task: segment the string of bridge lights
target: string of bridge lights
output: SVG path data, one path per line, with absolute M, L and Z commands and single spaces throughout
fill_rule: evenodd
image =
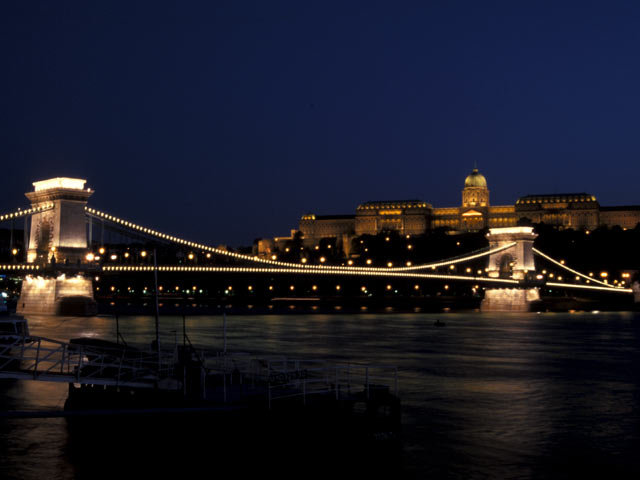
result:
M 9 270 L 20 271 L 24 270 L 29 271 L 36 271 L 40 269 L 40 265 L 30 264 L 0 264 L 0 270 Z
M 20 209 L 14 212 L 8 213 L 9 214 L 0 215 L 0 221 L 4 221 L 23 217 L 46 211 L 54 208 L 54 202 L 47 202 L 47 203 L 40 205 L 36 207 L 32 207 L 24 210 Z
M 241 260 L 272 265 L 281 267 L 276 269 L 252 269 L 248 267 L 158 267 L 158 271 L 225 272 L 282 273 L 332 273 L 353 275 L 357 274 L 398 276 L 397 273 L 429 269 L 434 269 L 444 266 L 450 266 L 491 255 L 514 247 L 518 242 L 514 242 L 485 251 L 458 258 L 448 259 L 432 263 L 413 266 L 380 268 L 374 267 L 320 265 L 301 263 L 285 262 L 232 252 L 190 241 L 154 230 L 89 207 L 84 207 L 88 214 L 164 240 L 197 249 Z M 602 287 L 588 286 L 591 290 L 632 291 L 621 287 L 613 286 L 587 276 L 555 260 L 537 249 L 533 248 L 535 253 L 569 271 L 592 282 L 602 285 Z M 427 277 L 414 277 L 407 273 L 407 278 L 445 278 L 467 280 L 479 279 L 496 283 L 518 283 L 514 280 L 504 282 L 505 279 L 489 279 L 482 277 L 428 274 L 412 274 L 416 275 L 431 275 Z M 133 269 L 150 269 L 154 267 L 108 266 L 102 266 L 105 271 L 112 268 Z M 573 287 L 573 284 L 563 284 L 555 282 L 555 286 Z M 587 286 L 576 286 L 576 288 L 587 288 Z
M 93 217 L 113 222 L 136 231 L 171 242 L 197 249 L 241 260 L 272 265 L 289 268 L 316 270 L 342 270 L 347 268 L 354 271 L 369 272 L 398 272 L 428 269 L 434 269 L 444 266 L 449 266 L 497 253 L 515 246 L 515 242 L 482 252 L 463 257 L 439 261 L 434 263 L 402 267 L 395 267 L 389 266 L 388 268 L 372 267 L 322 265 L 298 263 L 285 262 L 232 252 L 190 241 L 154 230 L 97 210 L 89 207 L 85 207 L 86 212 Z
M 519 280 L 484 277 L 441 274 L 414 273 L 383 271 L 379 272 L 361 272 L 350 269 L 314 271 L 294 268 L 235 267 L 189 266 L 137 266 L 115 265 L 104 265 L 102 268 L 103 272 L 151 272 L 155 270 L 159 272 L 180 272 L 189 273 L 206 272 L 229 273 L 258 273 L 277 274 L 338 275 L 386 277 L 398 278 L 452 280 L 471 281 L 469 282 L 519 285 Z M 605 291 L 613 291 L 621 293 L 633 293 L 632 289 L 605 287 L 554 282 L 546 282 L 546 287 L 572 288 Z
M 442 274 L 416 273 L 396 272 L 383 270 L 378 272 L 364 272 L 342 267 L 341 269 L 316 271 L 293 268 L 240 267 L 188 266 L 138 266 L 116 265 L 102 265 L 102 272 L 151 272 L 155 270 L 159 272 L 189 272 L 250 273 L 286 274 L 331 275 L 369 276 L 432 279 L 441 279 L 510 284 L 518 284 L 518 280 L 483 277 Z
M 232 252 L 176 237 L 130 222 L 86 206 L 85 211 L 92 216 L 119 224 L 123 226 L 167 241 L 240 260 L 274 265 L 281 268 L 265 268 L 247 267 L 159 266 L 157 271 L 168 272 L 211 272 L 244 273 L 289 273 L 359 275 L 435 279 L 445 279 L 512 284 L 518 284 L 517 280 L 469 276 L 415 273 L 408 272 L 454 265 L 491 255 L 514 247 L 516 242 L 511 243 L 492 249 L 457 258 L 447 259 L 432 263 L 413 266 L 380 268 L 374 267 L 321 265 L 285 262 Z M 593 278 L 569 267 L 533 247 L 533 252 L 560 267 L 590 282 L 596 283 L 602 286 L 573 284 L 554 282 L 546 282 L 546 286 L 622 292 L 631 293 L 631 289 L 612 285 Z M 39 206 L 0 215 L 0 221 L 20 218 L 43 212 L 54 208 L 54 202 L 47 202 Z M 40 269 L 40 265 L 28 264 L 0 264 L 0 270 L 27 271 L 36 271 Z M 105 266 L 102 271 L 152 271 L 155 267 L 147 266 Z
M 608 288 L 617 290 L 624 287 L 617 287 L 588 276 L 569 267 L 545 254 L 536 248 L 532 248 L 533 252 L 537 254 L 568 271 L 591 282 L 597 283 Z
M 590 285 L 572 284 L 553 282 L 546 282 L 546 287 L 559 287 L 592 290 L 596 290 L 613 292 L 626 293 L 633 293 L 632 288 L 613 287 L 611 285 L 607 285 L 607 287 L 605 287 Z

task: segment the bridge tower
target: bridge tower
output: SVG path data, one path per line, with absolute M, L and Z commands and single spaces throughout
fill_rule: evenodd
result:
M 528 272 L 535 272 L 533 243 L 538 234 L 533 233 L 533 227 L 519 226 L 518 227 L 492 228 L 487 235 L 491 250 L 514 243 L 514 246 L 490 255 L 487 270 L 488 276 L 494 278 L 501 278 L 519 280 L 526 280 Z M 485 297 L 481 306 L 481 311 L 529 311 L 531 303 L 540 299 L 538 288 L 517 288 L 493 288 L 485 290 Z
M 34 191 L 25 194 L 34 208 L 52 203 L 54 208 L 32 215 L 27 256 L 27 262 L 40 264 L 43 268 L 43 275 L 35 277 L 29 275 L 24 279 L 17 308 L 18 313 L 87 315 L 96 312 L 91 278 L 83 275 L 80 268 L 88 251 L 85 206 L 93 191 L 84 187 L 87 180 L 61 177 L 33 182 Z

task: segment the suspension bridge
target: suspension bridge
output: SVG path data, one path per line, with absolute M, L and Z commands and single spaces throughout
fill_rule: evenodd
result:
M 487 235 L 488 247 L 467 254 L 416 265 L 394 266 L 390 264 L 385 267 L 316 263 L 302 257 L 299 262 L 289 262 L 231 251 L 192 241 L 147 227 L 88 206 L 88 200 L 94 191 L 85 187 L 85 179 L 55 178 L 34 183 L 35 190 L 25 194 L 31 202 L 31 207 L 0 215 L 0 222 L 24 220 L 24 258 L 22 262 L 0 264 L 0 270 L 25 276 L 17 309 L 23 312 L 54 313 L 56 305 L 68 298 L 93 298 L 92 278 L 100 273 L 131 274 L 148 272 L 261 275 L 292 275 L 404 279 L 470 283 L 486 287 L 482 306 L 483 310 L 527 310 L 530 303 L 539 299 L 539 289 L 545 287 L 586 292 L 606 292 L 628 296 L 634 293 L 628 282 L 623 281 L 614 285 L 571 268 L 563 261 L 555 259 L 533 247 L 536 235 L 531 227 L 492 228 Z M 98 253 L 91 251 L 94 227 L 97 223 L 103 233 L 105 226 L 146 240 L 185 248 L 225 260 L 223 265 L 159 264 L 154 256 L 154 264 L 105 262 Z M 535 257 L 566 273 L 553 278 L 536 267 Z M 482 269 L 467 269 L 467 275 L 452 272 L 457 266 L 486 260 L 486 267 Z

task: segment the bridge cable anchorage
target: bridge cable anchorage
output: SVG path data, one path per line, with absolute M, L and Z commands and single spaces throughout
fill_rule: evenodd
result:
M 592 282 L 599 284 L 611 290 L 624 290 L 624 287 L 617 287 L 588 276 L 582 273 L 570 268 L 547 255 L 535 248 L 532 248 L 533 252 L 557 265 L 566 270 L 574 274 Z
M 314 265 L 286 262 L 261 258 L 255 256 L 231 252 L 206 245 L 186 240 L 145 227 L 133 223 L 89 207 L 84 207 L 87 214 L 95 218 L 106 220 L 152 237 L 201 250 L 241 260 L 303 270 L 348 270 L 367 272 L 399 272 L 441 267 L 472 260 L 514 247 L 516 242 L 479 253 L 475 252 L 465 257 L 455 257 L 432 263 L 407 267 L 391 267 L 387 268 L 373 267 L 318 265 Z
M 372 272 L 358 271 L 344 267 L 331 270 L 315 270 L 292 268 L 245 267 L 229 267 L 195 266 L 191 267 L 183 266 L 155 266 L 141 265 L 136 266 L 126 265 L 102 265 L 102 272 L 152 272 L 156 267 L 158 272 L 211 273 L 250 273 L 324 275 L 344 275 L 353 276 L 403 278 L 424 279 L 452 280 L 467 281 L 481 283 L 494 283 L 516 285 L 520 284 L 518 280 L 471 276 L 404 272 L 397 272 L 385 270 Z
M 26 209 L 19 209 L 13 212 L 1 215 L 0 216 L 0 221 L 5 221 L 19 218 L 36 214 L 49 210 L 54 208 L 54 202 L 48 202 L 37 207 L 33 207 Z

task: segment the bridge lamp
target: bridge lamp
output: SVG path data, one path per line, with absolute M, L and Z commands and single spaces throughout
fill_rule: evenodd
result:
M 562 281 L 563 279 L 563 277 L 562 276 L 558 276 L 558 281 Z
M 14 256 L 18 254 L 18 249 L 14 248 L 13 250 L 12 248 L 12 253 Z
M 447 286 L 446 284 L 444 287 L 445 290 L 448 290 L 449 288 L 448 284 Z
M 388 262 L 387 265 L 388 268 L 390 268 L 394 265 L 393 264 L 392 262 Z
M 386 237 L 385 240 L 387 242 L 391 241 L 390 240 L 390 237 Z
M 253 289 L 254 288 L 250 285 L 246 288 L 248 288 L 248 291 L 252 291 Z
M 411 261 L 407 261 L 406 264 L 407 267 L 409 267 L 413 264 L 412 263 Z
M 112 254 L 110 257 L 111 260 L 113 261 L 117 260 L 117 256 L 116 254 Z
M 305 257 L 301 258 L 301 263 L 305 264 L 307 262 L 307 258 L 303 258 Z
M 366 292 L 367 288 L 366 290 L 366 286 L 362 286 L 361 289 L 362 292 Z
M 366 262 L 367 265 L 371 265 L 372 264 L 372 260 L 371 259 L 367 259 Z
M 271 256 L 271 260 L 275 260 L 277 259 L 277 255 L 274 254 Z
M 391 285 L 387 285 L 386 288 L 387 290 L 391 290 L 392 288 L 392 286 Z
M 608 277 L 608 273 L 604 271 L 600 273 L 600 275 L 602 278 L 606 278 Z
M 455 268 L 455 265 L 450 265 L 449 269 L 450 268 L 452 270 L 456 269 Z
M 336 290 L 339 291 L 341 290 L 341 286 L 340 285 L 336 285 Z
M 95 257 L 93 253 L 88 253 L 85 257 L 87 261 L 91 262 L 92 261 L 93 261 Z
M 206 256 L 207 259 L 210 259 L 211 257 L 211 253 L 207 253 Z
M 125 252 L 124 255 L 125 258 L 128 258 L 130 256 L 129 252 Z
M 194 258 L 194 254 L 193 253 L 189 253 L 188 255 L 188 259 L 191 260 L 195 259 Z
M 353 265 L 353 260 L 348 260 L 347 263 L 349 266 Z
M 319 259 L 321 263 L 323 263 L 327 260 L 326 259 L 325 257 L 320 257 L 320 259 Z
M 318 287 L 316 286 L 318 285 L 313 285 L 312 288 L 313 291 L 316 291 Z
M 419 288 L 419 285 L 415 284 L 417 285 L 414 285 L 414 289 L 417 290 L 419 290 L 420 286 Z
M 291 291 L 295 290 L 295 286 L 294 285 L 290 285 L 290 289 Z
M 147 252 L 143 250 L 143 251 L 140 252 L 141 257 L 143 257 L 143 258 L 147 256 Z
M 102 256 L 105 252 L 105 248 L 104 247 L 100 247 L 98 251 Z
M 477 273 L 479 275 L 483 274 L 482 273 L 482 270 L 478 270 Z
M 408 244 L 407 247 L 408 250 L 410 250 L 414 247 L 410 244 Z
M 575 279 L 576 281 L 580 281 L 580 277 L 578 276 L 576 276 Z

